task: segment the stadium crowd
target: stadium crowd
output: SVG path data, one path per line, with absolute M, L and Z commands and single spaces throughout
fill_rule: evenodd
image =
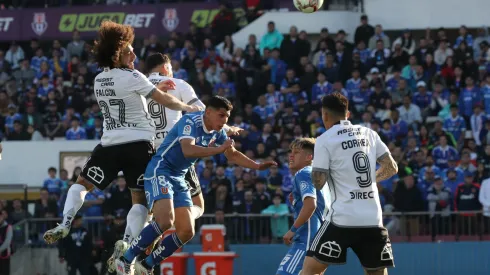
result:
M 287 165 L 289 144 L 296 137 L 317 137 L 325 131 L 322 123 L 319 103 L 322 96 L 334 92 L 344 93 L 350 100 L 351 121 L 376 130 L 390 149 L 400 168 L 399 175 L 378 184 L 382 205 L 386 213 L 393 211 L 406 212 L 429 211 L 444 224 L 450 222 L 452 210 L 470 211 L 483 209 L 485 217 L 490 217 L 490 181 L 483 181 L 490 177 L 490 118 L 490 81 L 490 39 L 485 28 L 472 34 L 462 25 L 456 39 L 449 39 L 444 29 L 428 30 L 424 37 L 413 37 L 411 30 L 405 30 L 393 39 L 385 34 L 381 25 L 371 26 L 364 15 L 350 43 L 344 30 L 333 34 L 323 27 L 318 41 L 313 44 L 308 33 L 292 26 L 286 36 L 276 30 L 274 22 L 269 22 L 262 34 L 251 35 L 245 48 L 235 46 L 230 35 L 224 36 L 224 46 L 217 48 L 214 42 L 220 39 L 216 32 L 201 30 L 192 24 L 187 34 L 172 33 L 168 40 L 153 36 L 135 42 L 138 70 L 145 72 L 145 58 L 155 52 L 162 52 L 171 56 L 174 77 L 188 81 L 205 104 L 210 95 L 217 94 L 229 98 L 235 107 L 229 124 L 246 129 L 235 141 L 235 146 L 251 158 L 276 160 L 281 166 L 262 172 L 251 171 L 227 164 L 223 155 L 201 160 L 196 167 L 206 199 L 205 213 L 216 214 L 217 219 L 228 213 L 250 213 L 287 214 L 286 199 L 292 188 L 291 179 Z M 74 32 L 72 41 L 64 43 L 55 39 L 45 48 L 34 38 L 26 48 L 14 42 L 0 52 L 0 137 L 7 141 L 100 139 L 103 132 L 102 115 L 92 91 L 93 79 L 99 70 L 91 52 L 92 42 L 82 40 L 78 32 Z M 58 217 L 67 187 L 74 182 L 80 170 L 74 171 L 74 177 L 69 179 L 67 171 L 50 168 L 35 209 L 34 217 Z M 97 190 L 87 195 L 84 216 L 102 216 L 109 213 L 121 216 L 121 209 L 130 209 L 129 194 L 123 177 L 119 177 L 112 188 L 104 192 Z M 21 200 L 8 205 L 3 201 L 0 208 L 9 209 L 8 218 L 13 223 L 25 218 Z M 272 237 L 281 237 L 289 228 L 286 219 L 272 224 Z M 387 218 L 387 224 L 395 220 Z

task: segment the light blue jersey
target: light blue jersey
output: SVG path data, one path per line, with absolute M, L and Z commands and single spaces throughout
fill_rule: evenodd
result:
M 293 239 L 293 243 L 287 254 L 283 259 L 276 274 L 281 275 L 297 275 L 302 268 L 303 262 L 306 252 L 322 223 L 325 219 L 327 212 L 329 197 L 325 194 L 323 190 L 316 190 L 312 182 L 311 176 L 312 168 L 310 165 L 300 170 L 294 175 L 293 182 L 293 188 L 292 192 L 293 198 L 294 220 L 298 217 L 303 205 L 303 200 L 307 197 L 311 197 L 316 199 L 317 208 L 309 220 L 297 230 Z
M 169 132 L 148 165 L 144 176 L 145 180 L 145 192 L 150 210 L 155 201 L 162 199 L 174 199 L 174 208 L 192 206 L 192 201 L 184 177 L 190 167 L 195 164 L 198 158 L 185 158 L 181 147 L 180 140 L 185 139 L 194 139 L 197 146 L 208 147 L 210 143 L 218 146 L 222 145 L 228 138 L 224 129 L 220 131 L 211 131 L 207 130 L 203 122 L 203 116 L 204 112 L 195 112 L 183 116 Z

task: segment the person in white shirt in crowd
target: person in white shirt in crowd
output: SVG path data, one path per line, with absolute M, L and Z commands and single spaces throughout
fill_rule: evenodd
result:
M 416 105 L 412 103 L 411 98 L 412 97 L 407 95 L 403 97 L 403 105 L 398 108 L 399 114 L 400 114 L 400 118 L 405 121 L 408 125 L 412 125 L 414 123 L 420 124 L 423 121 L 420 108 Z

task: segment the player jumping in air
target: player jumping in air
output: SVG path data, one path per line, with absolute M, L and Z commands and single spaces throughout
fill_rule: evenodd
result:
M 104 70 L 95 77 L 94 92 L 104 118 L 104 129 L 100 144 L 95 147 L 76 182 L 69 189 L 63 211 L 63 221 L 56 228 L 47 231 L 44 235 L 44 240 L 50 244 L 62 238 L 66 237 L 69 232 L 74 216 L 83 204 L 86 194 L 95 187 L 102 190 L 106 188 L 117 176 L 119 172 L 123 172 L 131 192 L 133 205 L 128 214 L 126 231 L 125 235 L 131 232 L 140 232 L 147 220 L 146 198 L 143 192 L 144 186 L 143 176 L 147 165 L 154 153 L 153 141 L 155 134 L 155 128 L 154 123 L 147 111 L 146 99 L 150 98 L 171 109 L 192 112 L 199 111 L 199 107 L 186 105 L 173 96 L 161 90 L 175 89 L 175 84 L 171 81 L 162 82 L 157 87 L 149 81 L 147 77 L 134 69 L 135 54 L 131 45 L 134 39 L 134 31 L 132 27 L 106 21 L 101 24 L 98 33 L 98 39 L 95 43 L 94 50 L 98 64 Z
M 237 165 L 252 169 L 264 170 L 277 164 L 272 161 L 257 163 L 238 151 L 233 146 L 233 140 L 229 139 L 223 127 L 227 122 L 233 107 L 226 98 L 215 96 L 210 99 L 204 112 L 193 113 L 184 115 L 169 133 L 148 166 L 145 173 L 145 190 L 149 208 L 154 213 L 154 221 L 142 230 L 140 235 L 132 242 L 131 246 L 122 257 L 116 261 L 118 272 L 131 273 L 131 262 L 159 236 L 174 224 L 176 232 L 163 239 L 154 252 L 141 262 L 137 262 L 134 266 L 135 273 L 139 275 L 150 275 L 153 267 L 171 255 L 194 236 L 194 221 L 191 208 L 193 204 L 185 177 L 186 172 L 198 159 L 224 153 L 228 160 Z
M 315 139 L 311 138 L 300 138 L 295 140 L 290 144 L 289 167 L 290 171 L 294 176 L 293 180 L 292 203 L 294 210 L 294 223 L 290 230 L 283 236 L 284 242 L 288 245 L 293 244 L 281 262 L 276 275 L 298 275 L 303 265 L 303 261 L 307 250 L 313 238 L 320 227 L 326 216 L 328 204 L 325 204 L 328 200 L 324 191 L 315 189 L 311 180 L 312 162 L 315 143 Z
M 316 141 L 313 160 L 312 179 L 313 183 L 317 189 L 322 189 L 327 181 L 330 192 L 332 203 L 326 219 L 319 230 L 310 246 L 305 259 L 301 275 L 315 275 L 322 274 L 329 265 L 345 264 L 347 260 L 347 249 L 350 247 L 358 257 L 367 275 L 380 275 L 387 274 L 387 267 L 394 267 L 394 261 L 390 241 L 387 230 L 383 226 L 382 213 L 377 186 L 377 182 L 385 180 L 396 174 L 398 168 L 387 147 L 381 140 L 377 132 L 359 125 L 352 125 L 348 119 L 349 115 L 347 98 L 339 93 L 332 93 L 322 98 L 322 117 L 326 130 Z M 380 168 L 376 171 L 376 162 L 380 163 Z
M 198 98 L 193 88 L 184 80 L 173 78 L 171 62 L 169 57 L 160 53 L 156 53 L 147 57 L 145 61 L 147 69 L 150 73 L 148 79 L 155 85 L 171 79 L 175 84 L 175 89 L 166 91 L 188 105 L 195 105 L 204 108 L 205 106 Z M 183 116 L 181 111 L 168 109 L 154 101 L 150 99 L 148 102 L 148 112 L 155 123 L 156 131 L 155 148 L 159 147 L 168 133 L 179 120 Z M 200 184 L 194 166 L 190 166 L 184 177 L 190 188 L 190 192 L 193 204 L 191 208 L 192 218 L 197 219 L 204 213 L 204 199 L 201 190 Z M 122 256 L 129 247 L 132 235 L 136 234 L 136 237 L 141 232 L 131 232 L 131 235 L 127 234 L 124 239 L 116 242 L 113 255 L 108 259 L 108 268 L 109 272 L 114 272 L 116 267 L 114 260 Z M 236 127 L 224 125 L 224 128 L 229 136 L 238 134 L 243 129 Z

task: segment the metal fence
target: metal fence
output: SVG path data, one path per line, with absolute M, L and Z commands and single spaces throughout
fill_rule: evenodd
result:
M 384 225 L 388 229 L 393 242 L 420 242 L 445 241 L 490 240 L 490 218 L 483 215 L 481 211 L 473 211 L 469 212 L 422 212 L 404 213 L 396 212 L 384 214 Z M 226 239 L 228 244 L 253 244 L 278 243 L 282 242 L 282 236 L 294 222 L 292 216 L 279 216 L 256 214 L 237 214 L 215 215 L 207 214 L 196 221 L 196 236 L 192 242 L 200 244 L 199 231 L 200 227 L 205 224 L 223 224 L 226 228 Z M 33 218 L 25 220 L 14 225 L 14 248 L 19 249 L 27 245 L 31 247 L 45 247 L 42 237 L 43 233 L 48 229 L 55 226 L 61 219 L 37 219 Z M 102 217 L 84 218 L 84 226 L 90 231 L 95 243 L 100 243 L 102 232 L 110 223 Z

